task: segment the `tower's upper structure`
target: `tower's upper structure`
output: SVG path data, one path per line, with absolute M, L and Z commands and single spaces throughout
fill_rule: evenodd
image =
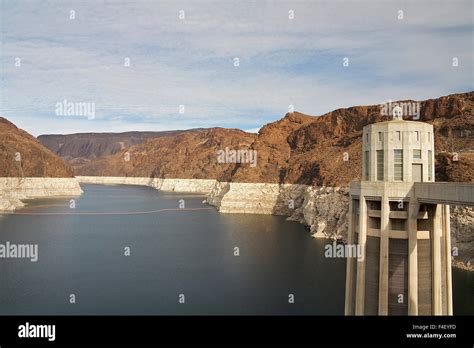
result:
M 363 136 L 362 181 L 414 182 L 434 182 L 435 178 L 434 171 L 434 147 L 433 126 L 425 122 L 407 121 L 403 120 L 395 111 L 392 120 L 368 125 L 363 128 Z

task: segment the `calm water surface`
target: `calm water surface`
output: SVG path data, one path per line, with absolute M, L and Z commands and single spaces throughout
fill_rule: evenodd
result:
M 328 241 L 313 239 L 302 224 L 287 221 L 282 217 L 263 215 L 221 214 L 212 209 L 171 211 L 133 215 L 0 215 L 0 242 L 39 244 L 39 262 L 31 262 L 27 259 L 0 259 L 0 314 L 275 314 L 309 314 L 342 315 L 344 307 L 345 260 L 324 258 L 324 246 Z M 179 199 L 184 199 L 186 208 L 210 208 L 202 202 L 203 196 L 160 192 L 148 187 L 123 186 L 82 185 L 85 192 L 76 202 L 76 209 L 69 209 L 69 199 L 48 199 L 32 201 L 21 213 L 106 213 L 151 211 L 178 207 Z M 453 270 L 455 314 L 473 314 L 474 279 L 470 273 Z M 295 304 L 288 304 L 289 293 L 294 295 Z M 76 304 L 70 304 L 70 294 L 75 294 Z M 185 304 L 178 303 L 180 293 L 184 295 Z M 239 247 L 240 256 L 234 256 L 234 247 Z M 126 247 L 130 247 L 130 256 L 123 255 Z

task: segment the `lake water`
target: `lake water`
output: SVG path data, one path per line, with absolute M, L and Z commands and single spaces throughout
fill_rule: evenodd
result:
M 38 262 L 32 262 L 27 259 L 0 259 L 0 314 L 200 314 L 266 314 L 281 315 L 304 314 L 343 315 L 344 308 L 345 260 L 324 258 L 324 246 L 329 241 L 313 239 L 305 227 L 299 223 L 286 221 L 284 217 L 263 215 L 222 214 L 202 203 L 204 196 L 161 192 L 148 187 L 125 186 L 81 185 L 85 193 L 75 201 L 75 208 L 71 210 L 69 199 L 51 199 L 35 200 L 18 212 L 26 215 L 0 215 L 0 243 L 38 244 Z M 471 273 L 453 270 L 455 314 L 474 314 L 472 297 L 474 286 L 474 279 Z M 180 200 L 184 200 L 185 209 L 179 209 Z M 294 295 L 294 303 L 289 303 L 290 294 Z M 76 303 L 71 303 L 72 293 Z M 125 255 L 128 247 L 130 256 Z

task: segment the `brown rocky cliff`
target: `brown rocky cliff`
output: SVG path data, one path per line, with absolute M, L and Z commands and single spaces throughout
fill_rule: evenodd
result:
M 188 131 L 175 136 L 167 136 L 149 140 L 142 144 L 133 146 L 114 155 L 95 160 L 87 165 L 76 170 L 77 175 L 127 176 L 194 179 L 217 179 L 230 180 L 235 166 L 233 163 L 217 163 L 217 151 L 227 148 L 232 149 L 248 149 L 256 137 L 256 134 L 247 133 L 236 129 L 213 128 L 197 132 Z
M 235 167 L 235 172 L 231 181 L 242 182 L 256 182 L 279 183 L 285 177 L 292 151 L 292 145 L 287 140 L 288 136 L 302 127 L 312 122 L 314 118 L 297 112 L 286 114 L 284 118 L 280 120 L 266 125 L 260 129 L 258 136 L 250 147 L 257 152 L 258 159 L 256 168 L 247 165 L 237 164 Z
M 0 177 L 73 177 L 73 170 L 68 166 L 58 157 L 49 150 L 40 144 L 36 138 L 24 131 L 18 128 L 13 124 L 4 118 L 0 116 Z
M 202 129 L 194 129 L 186 131 L 169 131 L 149 132 L 137 131 L 118 133 L 82 133 L 63 135 L 41 135 L 37 138 L 43 145 L 59 156 L 70 165 L 76 169 L 88 163 L 92 160 L 105 156 L 112 155 L 132 146 L 140 144 L 150 139 L 173 135 L 177 135 L 183 132 L 198 132 Z

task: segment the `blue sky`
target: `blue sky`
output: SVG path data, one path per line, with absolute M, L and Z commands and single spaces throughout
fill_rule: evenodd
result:
M 419 100 L 473 90 L 473 1 L 467 1 L 249 1 L 70 1 L 0 0 L 1 41 L 0 62 L 0 114 L 34 135 L 59 133 L 142 130 L 162 130 L 220 126 L 254 131 L 266 123 L 279 119 L 287 112 L 290 104 L 298 111 L 312 115 L 319 115 L 340 107 L 382 103 L 388 100 L 410 98 Z M 59 116 L 55 115 L 56 103 L 64 101 L 95 103 L 95 119 L 78 116 Z M 460 65 L 452 67 L 452 57 L 457 57 Z M 123 66 L 125 57 L 130 57 L 130 67 Z M 343 57 L 349 57 L 349 66 L 343 67 Z M 234 67 L 234 57 L 239 57 L 240 67 Z M 185 113 L 179 114 L 179 105 L 185 105 Z M 21 66 L 15 66 L 15 58 L 21 58 Z M 184 10 L 185 19 L 178 18 L 180 10 Z M 75 19 L 70 19 L 70 10 L 75 11 Z M 294 19 L 288 19 L 290 10 L 294 12 Z M 400 9 L 404 19 L 398 19 Z

